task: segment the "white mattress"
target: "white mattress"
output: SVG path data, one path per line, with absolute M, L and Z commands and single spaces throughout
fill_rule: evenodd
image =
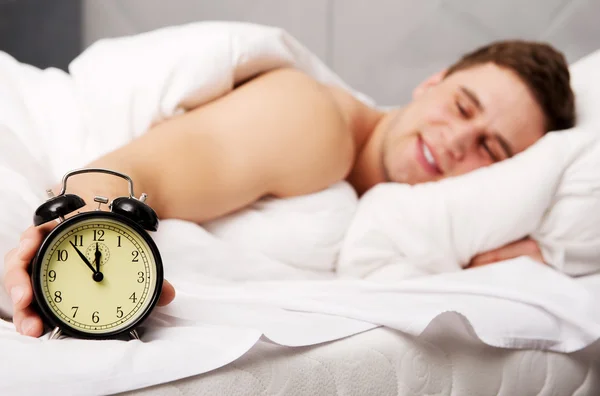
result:
M 262 340 L 251 351 L 235 362 L 212 372 L 149 388 L 126 393 L 126 395 L 330 395 L 478 395 L 522 396 L 531 395 L 600 395 L 600 343 L 570 355 L 530 350 L 523 351 L 492 348 L 469 336 L 464 332 L 445 332 L 432 326 L 418 338 L 384 328 L 379 328 L 341 340 L 311 347 L 293 348 L 285 347 Z

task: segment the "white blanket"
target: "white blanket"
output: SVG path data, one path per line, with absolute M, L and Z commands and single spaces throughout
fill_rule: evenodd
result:
M 348 184 L 342 182 L 320 193 L 287 200 L 266 200 L 236 214 L 202 226 L 175 220 L 164 220 L 155 236 L 164 259 L 165 273 L 179 291 L 172 305 L 157 310 L 146 327 L 142 342 L 29 339 L 18 335 L 8 322 L 0 330 L 0 345 L 4 358 L 0 364 L 0 394 L 49 393 L 104 394 L 147 386 L 215 369 L 243 355 L 262 334 L 283 345 L 310 345 L 344 337 L 382 325 L 419 335 L 428 325 L 449 326 L 448 315 L 459 315 L 466 331 L 472 331 L 488 344 L 502 347 L 535 348 L 567 352 L 583 348 L 600 337 L 600 318 L 594 304 L 598 296 L 598 283 L 582 283 L 524 258 L 476 270 L 450 273 L 388 285 L 360 280 L 333 280 L 333 271 L 348 228 L 353 229 L 358 200 Z M 0 57 L 0 107 L 10 109 L 0 120 L 4 125 L 0 150 L 0 203 L 11 209 L 1 213 L 0 244 L 1 254 L 16 244 L 20 232 L 30 224 L 32 213 L 42 200 L 44 188 L 70 170 L 142 134 L 154 122 L 208 101 L 231 90 L 235 83 L 263 71 L 290 64 L 323 81 L 349 88 L 309 51 L 282 30 L 244 24 L 200 23 L 164 29 L 137 36 L 103 41 L 91 47 L 72 63 L 69 76 L 58 71 L 41 71 L 21 65 L 7 56 Z M 454 263 L 456 258 L 440 256 L 437 264 Z M 395 229 L 384 228 L 380 236 L 393 237 Z M 363 241 L 367 248 L 379 243 L 379 238 Z M 2 308 L 10 315 L 10 306 L 5 295 Z M 201 250 L 201 256 L 182 253 Z M 354 91 L 361 100 L 370 100 Z

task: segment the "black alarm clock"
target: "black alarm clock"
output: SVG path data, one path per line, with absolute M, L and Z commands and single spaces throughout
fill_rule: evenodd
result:
M 58 338 L 63 334 L 77 338 L 100 339 L 129 337 L 139 339 L 136 329 L 146 320 L 158 302 L 163 282 L 163 268 L 159 250 L 148 232 L 158 230 L 158 217 L 152 208 L 145 203 L 147 195 L 143 193 L 139 199 L 134 197 L 133 182 L 127 175 L 107 169 L 89 168 L 71 171 L 63 176 L 61 193 L 55 196 L 48 190 L 49 199 L 36 210 L 34 217 L 35 227 L 53 220 L 59 223 L 45 238 L 30 265 L 35 305 L 45 324 L 53 328 L 50 339 Z M 81 208 L 86 204 L 82 198 L 73 194 L 66 194 L 68 177 L 88 172 L 105 173 L 123 178 L 129 182 L 129 196 L 115 198 L 108 206 L 109 210 L 102 210 L 101 206 L 108 203 L 108 198 L 98 196 L 93 199 L 99 206 L 94 210 L 78 213 L 65 220 L 65 216 Z

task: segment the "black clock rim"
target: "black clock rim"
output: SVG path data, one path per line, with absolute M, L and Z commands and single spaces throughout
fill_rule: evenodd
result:
M 65 220 L 53 229 L 44 239 L 38 251 L 32 260 L 30 266 L 31 279 L 33 288 L 35 307 L 38 311 L 47 325 L 60 328 L 63 333 L 72 337 L 88 339 L 111 339 L 118 338 L 127 334 L 140 326 L 151 314 L 158 302 L 162 290 L 163 278 L 163 267 L 162 260 L 157 246 L 146 230 L 133 221 L 126 217 L 116 213 L 101 211 L 86 212 L 75 215 Z M 156 286 L 149 305 L 146 308 L 144 313 L 126 327 L 119 330 L 101 334 L 89 333 L 70 327 L 56 316 L 46 302 L 43 296 L 40 274 L 40 268 L 44 254 L 58 233 L 62 232 L 63 228 L 90 218 L 106 218 L 122 222 L 129 226 L 141 236 L 148 245 L 155 259 L 156 267 Z

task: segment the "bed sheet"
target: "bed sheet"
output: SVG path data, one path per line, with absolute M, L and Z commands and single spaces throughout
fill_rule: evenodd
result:
M 340 340 L 309 347 L 288 348 L 263 340 L 237 361 L 212 372 L 122 394 L 127 396 L 214 395 L 348 395 L 478 395 L 520 396 L 535 395 L 600 395 L 600 342 L 572 354 L 564 354 L 534 350 L 514 350 L 491 347 L 482 343 L 464 331 L 449 331 L 433 324 L 418 337 L 386 328 L 377 328 Z

